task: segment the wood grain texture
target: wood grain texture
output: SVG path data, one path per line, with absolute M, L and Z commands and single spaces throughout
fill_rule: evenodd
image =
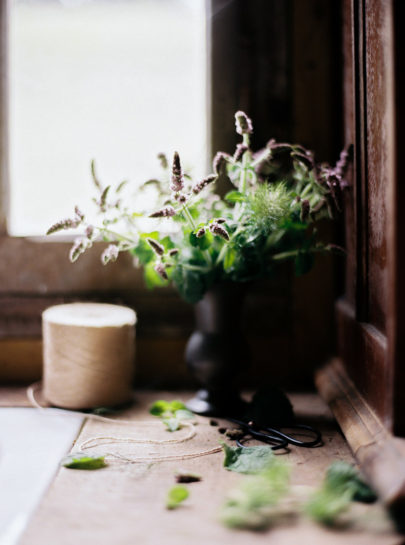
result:
M 405 337 L 404 333 L 405 313 L 405 284 L 403 280 L 405 272 L 405 254 L 404 250 L 405 228 L 405 186 L 403 182 L 403 158 L 402 153 L 405 143 L 405 108 L 404 104 L 405 88 L 405 37 L 402 23 L 405 18 L 405 3 L 397 0 L 393 4 L 393 31 L 394 69 L 393 100 L 395 111 L 394 137 L 395 141 L 394 154 L 394 184 L 389 185 L 387 199 L 387 208 L 390 219 L 388 226 L 388 251 L 387 260 L 389 268 L 388 282 L 391 287 L 389 292 L 387 325 L 389 342 L 388 358 L 392 372 L 394 432 L 405 437 L 405 398 L 403 394 L 405 382 Z
M 342 430 L 353 453 L 365 474 L 381 499 L 403 526 L 405 519 L 405 459 L 404 450 L 405 440 L 399 448 L 399 440 L 394 439 L 369 405 L 361 395 L 345 371 L 340 360 L 336 359 L 316 374 L 316 383 L 319 391 L 324 400 L 329 404 Z
M 402 309 L 404 305 L 402 250 L 400 246 L 404 230 L 398 198 L 403 184 L 398 176 L 401 132 L 396 128 L 396 109 L 401 107 L 397 92 L 401 87 L 403 76 L 398 62 L 403 56 L 404 45 L 401 31 L 394 32 L 396 21 L 392 10 L 403 4 L 387 0 L 348 0 L 343 3 L 345 63 L 344 67 L 345 133 L 346 145 L 353 138 L 354 158 L 350 192 L 346 195 L 345 212 L 347 261 L 345 299 L 337 304 L 339 351 L 348 372 L 359 390 L 389 429 L 405 435 L 405 412 L 402 392 L 404 387 L 403 358 L 398 348 L 402 340 Z
M 347 543 L 354 545 L 393 545 L 399 543 L 399 539 L 383 519 L 380 507 L 366 507 L 369 529 L 333 532 L 303 521 L 290 521 L 262 534 L 228 530 L 218 522 L 218 512 L 227 491 L 245 477 L 222 469 L 223 454 L 219 454 L 181 462 L 162 462 L 151 465 L 113 463 L 101 471 L 89 472 L 61 469 L 21 541 L 21 545 L 43 545 L 57 541 L 59 545 L 70 545 L 76 542 L 103 545 L 109 545 L 113 542 L 122 545 L 166 543 L 170 545 L 181 545 L 192 542 L 198 545 L 207 543 L 245 545 L 246 543 L 288 545 L 299 542 L 305 545 L 337 545 Z M 345 441 L 335 427 L 329 411 L 316 395 L 295 395 L 292 399 L 297 415 L 321 427 L 324 433 L 325 444 L 323 448 L 292 450 L 286 457 L 293 466 L 292 483 L 298 488 L 317 485 L 321 480 L 325 469 L 334 458 L 352 460 Z M 135 420 L 145 418 L 148 405 L 156 398 L 170 399 L 173 395 L 166 392 L 137 393 L 138 405 L 125 415 L 134 419 L 134 428 L 130 430 L 113 424 L 89 422 L 85 425 L 76 443 L 76 447 L 87 438 L 98 434 L 119 435 L 124 434 L 139 435 Z M 199 418 L 197 437 L 193 441 L 179 445 L 160 447 L 138 445 L 132 455 L 148 452 L 168 453 L 189 452 L 217 445 L 219 435 L 216 427 L 209 426 L 207 419 Z M 174 472 L 179 468 L 198 473 L 203 477 L 202 482 L 189 485 L 190 497 L 184 505 L 175 511 L 167 511 L 164 506 L 166 492 L 174 483 Z M 159 428 L 148 429 L 148 435 L 160 436 Z M 126 450 L 127 445 L 110 445 L 110 449 Z M 176 393 L 176 398 L 187 400 L 188 393 Z

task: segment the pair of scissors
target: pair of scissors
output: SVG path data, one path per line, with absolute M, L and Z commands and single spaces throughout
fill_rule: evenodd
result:
M 302 424 L 295 424 L 287 428 L 295 431 L 296 436 L 303 432 L 312 436 L 307 440 L 302 440 L 292 434 L 285 433 L 278 428 L 270 427 L 262 427 L 256 426 L 254 422 L 248 422 L 233 418 L 226 418 L 231 422 L 239 426 L 243 432 L 243 436 L 235 440 L 239 447 L 245 447 L 244 442 L 250 439 L 255 439 L 271 445 L 272 450 L 286 449 L 290 445 L 307 448 L 314 448 L 322 445 L 322 437 L 321 432 L 311 426 Z

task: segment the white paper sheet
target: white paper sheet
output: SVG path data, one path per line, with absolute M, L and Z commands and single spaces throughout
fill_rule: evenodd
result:
M 15 545 L 25 528 L 33 512 L 50 483 L 59 466 L 60 460 L 70 449 L 83 421 L 83 416 L 51 409 L 43 411 L 29 408 L 1 408 L 0 413 L 0 545 Z

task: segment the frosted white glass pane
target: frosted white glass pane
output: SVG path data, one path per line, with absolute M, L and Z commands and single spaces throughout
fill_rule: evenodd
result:
M 93 193 L 90 178 L 90 160 L 95 157 L 100 178 L 105 185 L 126 179 L 140 183 L 160 172 L 155 154 L 164 150 L 169 156 L 177 149 L 185 163 L 192 166 L 195 175 L 203 175 L 206 157 L 205 0 L 13 0 L 11 5 L 10 56 L 10 167 L 11 205 L 9 228 L 12 235 L 42 235 L 53 222 L 70 215 L 75 204 L 89 201 Z

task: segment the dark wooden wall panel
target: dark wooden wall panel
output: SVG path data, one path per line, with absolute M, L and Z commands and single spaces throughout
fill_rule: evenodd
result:
M 378 0 L 368 0 L 366 4 L 365 17 L 365 73 L 367 158 L 367 204 L 368 260 L 367 266 L 368 280 L 368 292 L 367 307 L 368 321 L 382 332 L 386 333 L 387 293 L 388 288 L 387 277 L 387 224 L 386 191 L 393 173 L 389 156 L 392 145 L 392 125 L 389 94 L 391 90 L 390 58 L 392 54 L 389 40 L 391 35 L 390 20 L 390 2 Z
M 388 428 L 400 434 L 405 435 L 405 404 L 403 392 L 405 385 L 404 358 L 405 354 L 404 325 L 405 292 L 403 279 L 405 272 L 403 242 L 405 234 L 404 215 L 404 190 L 401 178 L 402 130 L 404 115 L 403 101 L 404 87 L 404 47 L 403 30 L 399 18 L 404 15 L 404 2 L 393 0 L 343 0 L 344 22 L 344 110 L 346 144 L 355 144 L 351 186 L 346 196 L 345 215 L 347 259 L 345 296 L 337 304 L 339 351 L 347 370 L 357 387 Z

